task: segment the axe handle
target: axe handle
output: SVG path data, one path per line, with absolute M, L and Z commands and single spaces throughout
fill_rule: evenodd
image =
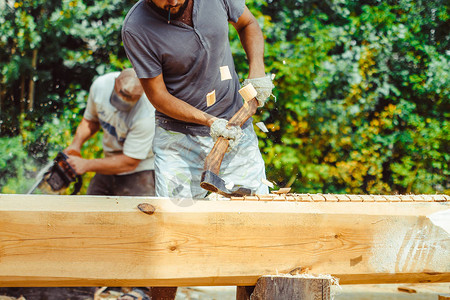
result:
M 220 170 L 221 163 L 229 145 L 229 140 L 223 137 L 219 137 L 211 151 L 206 158 L 204 166 L 204 171 L 210 171 L 216 174 L 218 174 Z M 258 105 L 256 98 L 253 98 L 245 103 L 233 116 L 229 121 L 227 127 L 235 126 L 242 126 L 250 117 L 254 115 L 257 109 Z
M 229 121 L 227 126 L 229 127 L 234 126 L 240 126 L 240 127 L 251 117 L 255 114 L 258 106 L 258 102 L 256 98 L 254 98 L 250 100 L 244 103 L 244 104 L 233 116 Z

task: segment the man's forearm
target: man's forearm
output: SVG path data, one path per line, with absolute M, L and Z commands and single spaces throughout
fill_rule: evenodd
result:
M 77 174 L 83 174 L 87 172 L 94 172 L 107 175 L 113 175 L 133 171 L 140 164 L 140 160 L 129 157 L 123 154 L 118 154 L 120 155 L 116 155 L 104 158 L 96 159 L 85 159 L 74 156 L 69 156 L 68 162 L 75 170 Z
M 83 118 L 78 127 L 70 147 L 73 148 L 80 150 L 83 144 L 98 131 L 100 126 L 98 122 L 90 121 Z
M 155 78 L 149 78 L 141 79 L 141 83 L 148 98 L 156 110 L 170 117 L 181 121 L 203 125 L 210 127 L 216 117 L 210 115 L 171 95 L 167 90 L 161 75 L 160 75 Z
M 116 155 L 110 157 L 90 160 L 89 164 L 91 164 L 90 171 L 102 174 L 109 175 L 119 174 L 121 173 L 133 171 L 137 166 L 139 164 L 140 160 L 135 159 L 128 157 L 124 155 Z

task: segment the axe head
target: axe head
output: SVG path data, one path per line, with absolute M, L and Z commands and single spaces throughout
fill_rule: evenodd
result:
M 226 197 L 242 197 L 248 195 L 253 195 L 255 192 L 250 189 L 241 187 L 235 190 L 230 190 L 225 186 L 225 182 L 216 174 L 208 170 L 207 170 L 202 173 L 200 186 L 206 190 L 216 193 L 220 194 Z

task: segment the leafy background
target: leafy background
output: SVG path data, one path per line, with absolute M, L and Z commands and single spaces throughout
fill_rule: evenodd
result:
M 276 74 L 274 96 L 255 116 L 255 122 L 264 121 L 270 132 L 265 133 L 256 128 L 265 162 L 268 179 L 278 187 L 291 187 L 296 193 L 346 193 L 369 194 L 422 193 L 428 194 L 441 193 L 450 194 L 449 165 L 450 31 L 450 7 L 446 1 L 376 0 L 246 0 L 261 26 L 266 40 L 265 62 L 267 71 Z M 69 144 L 84 111 L 90 84 L 96 76 L 130 66 L 121 43 L 120 31 L 123 18 L 135 2 L 114 0 L 97 1 L 89 0 L 38 0 L 16 1 L 7 0 L 0 5 L 0 192 L 5 193 L 25 193 L 32 184 L 38 170 Z M 237 34 L 230 29 L 230 41 L 239 75 L 244 79 L 249 68 Z M 82 155 L 87 158 L 101 157 L 101 134 L 97 134 L 83 149 Z M 85 174 L 83 193 L 92 174 Z

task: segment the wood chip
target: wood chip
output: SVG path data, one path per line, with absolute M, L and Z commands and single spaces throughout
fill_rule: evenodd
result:
M 405 195 L 401 197 L 401 202 L 413 202 L 414 200 L 412 196 L 409 195 Z
M 215 94 L 215 90 L 213 90 L 213 91 L 207 94 L 206 97 L 207 103 L 207 107 L 208 107 L 214 104 L 216 100 Z
M 256 198 L 257 197 L 259 201 L 273 201 L 273 197 L 267 194 L 256 194 Z
M 239 92 L 245 101 L 249 101 L 256 97 L 257 93 L 256 89 L 255 89 L 251 83 L 248 84 L 240 89 Z
M 313 201 L 318 202 L 324 202 L 326 200 L 324 196 L 320 194 L 311 194 L 310 196 Z
M 285 187 L 287 188 L 280 188 L 280 189 L 276 191 L 272 191 L 272 193 L 277 194 L 285 194 L 289 193 L 291 189 L 290 187 Z
M 260 122 L 256 123 L 256 126 L 264 132 L 266 133 L 269 132 L 267 128 L 263 122 Z
M 387 202 L 387 198 L 383 195 L 374 195 L 373 198 L 374 196 L 374 201 L 377 202 Z
M 223 66 L 221 67 L 220 68 L 221 80 L 224 81 L 224 80 L 228 80 L 232 79 L 232 77 L 228 66 Z
M 360 195 L 361 198 L 363 202 L 373 202 L 375 201 L 373 197 L 370 195 Z
M 271 182 L 263 178 L 262 177 L 261 182 L 271 188 L 275 187 L 273 186 L 275 185 Z
M 336 195 L 330 194 L 326 194 L 326 196 L 324 196 L 326 200 L 324 201 L 329 202 L 338 202 L 338 197 Z
M 386 197 L 388 202 L 398 202 L 400 201 L 400 197 L 399 197 L 395 195 L 388 195 L 384 196 Z
M 361 199 L 360 195 L 357 195 L 349 194 L 347 195 L 351 202 L 362 202 L 362 197 Z
M 349 197 L 345 194 L 339 194 L 337 195 L 338 201 L 339 202 L 347 202 L 351 201 Z

